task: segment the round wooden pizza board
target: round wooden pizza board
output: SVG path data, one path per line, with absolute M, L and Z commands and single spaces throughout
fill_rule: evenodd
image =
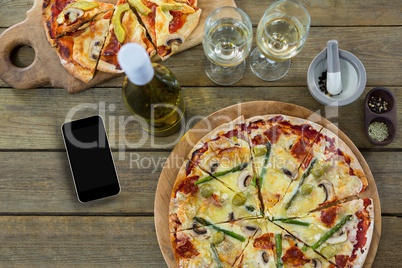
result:
M 381 234 L 381 212 L 380 201 L 375 181 L 368 165 L 364 158 L 352 141 L 341 131 L 333 124 L 326 119 L 315 113 L 303 107 L 288 103 L 272 101 L 254 101 L 234 105 L 220 110 L 204 118 L 185 134 L 173 150 L 168 159 L 161 173 L 157 187 L 154 208 L 156 233 L 160 248 L 166 262 L 169 267 L 178 267 L 174 257 L 171 244 L 168 219 L 168 215 L 171 193 L 178 171 L 186 157 L 195 144 L 206 134 L 220 125 L 231 121 L 243 115 L 246 119 L 257 115 L 278 114 L 282 114 L 307 119 L 319 124 L 337 134 L 349 147 L 358 159 L 368 179 L 368 187 L 361 197 L 369 197 L 373 199 L 374 203 L 374 229 L 370 249 L 363 267 L 367 268 L 371 267 L 374 261 L 378 246 Z

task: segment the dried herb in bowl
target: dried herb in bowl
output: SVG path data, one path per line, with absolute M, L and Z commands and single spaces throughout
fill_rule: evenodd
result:
M 371 138 L 376 141 L 381 142 L 387 139 L 387 138 L 389 134 L 388 127 L 385 123 L 381 122 L 374 122 L 370 124 L 368 128 L 368 133 Z

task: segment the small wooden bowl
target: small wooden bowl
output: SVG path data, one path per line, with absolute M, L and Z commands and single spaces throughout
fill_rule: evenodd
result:
M 365 127 L 366 135 L 369 140 L 372 144 L 380 146 L 384 146 L 390 144 L 393 140 L 396 133 L 397 127 L 397 119 L 396 100 L 394 95 L 389 89 L 381 87 L 376 87 L 369 91 L 365 99 Z M 388 128 L 388 137 L 383 141 L 378 141 L 371 138 L 368 132 L 369 125 L 374 122 L 381 122 L 386 124 Z M 372 111 L 368 105 L 371 97 L 380 97 L 388 103 L 387 111 L 379 114 Z

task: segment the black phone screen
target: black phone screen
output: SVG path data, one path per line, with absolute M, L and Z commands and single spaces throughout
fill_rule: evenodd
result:
M 107 138 L 102 118 L 99 116 L 95 116 L 81 119 L 63 124 L 62 129 L 63 136 L 76 189 L 78 197 L 81 202 L 86 202 L 101 198 L 118 194 L 120 190 L 117 174 Z

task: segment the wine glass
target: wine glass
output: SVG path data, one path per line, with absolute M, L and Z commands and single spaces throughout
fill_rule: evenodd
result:
M 205 70 L 208 77 L 217 84 L 222 85 L 230 85 L 235 83 L 243 77 L 246 67 L 245 59 L 249 54 L 251 50 L 253 33 L 252 32 L 252 24 L 250 18 L 245 12 L 238 8 L 226 6 L 217 9 L 210 13 L 205 22 L 204 28 L 203 47 L 206 56 L 208 60 L 205 65 Z
M 266 81 L 273 81 L 278 80 L 286 75 L 290 68 L 291 62 L 291 58 L 298 54 L 301 50 L 306 41 L 309 31 L 311 19 L 309 14 L 303 5 L 292 0 L 283 0 L 275 2 L 268 7 L 260 21 L 257 29 L 256 38 L 257 47 L 252 52 L 250 58 L 250 65 L 251 69 L 256 76 Z

